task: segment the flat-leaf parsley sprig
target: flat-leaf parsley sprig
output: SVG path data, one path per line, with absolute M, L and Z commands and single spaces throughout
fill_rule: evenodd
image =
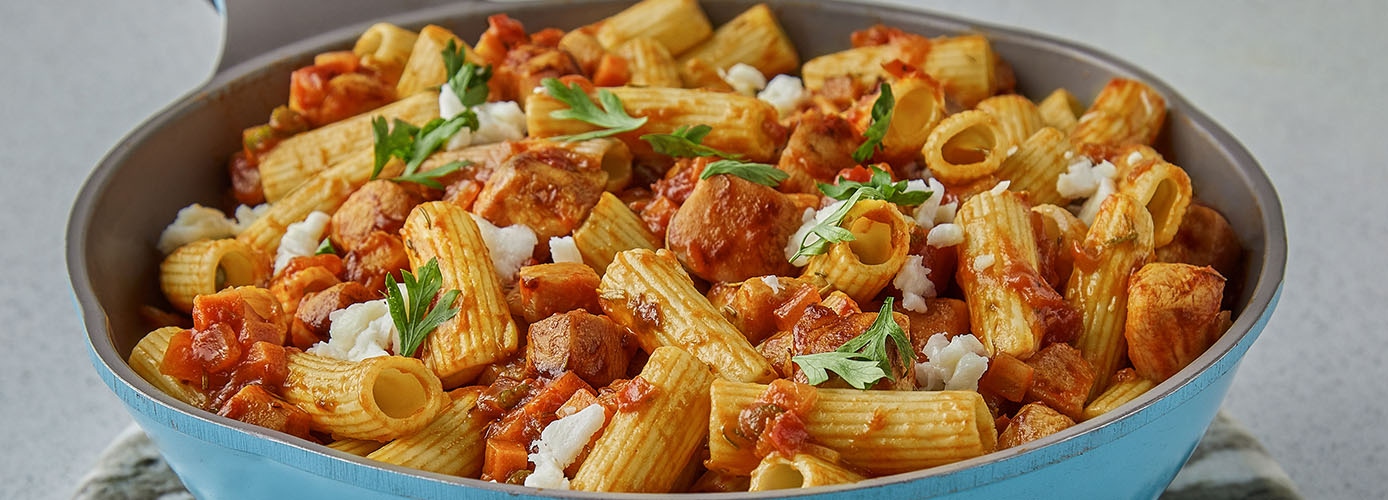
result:
M 454 317 L 460 310 L 452 306 L 460 292 L 456 289 L 447 291 L 440 296 L 439 292 L 442 286 L 442 276 L 436 259 L 432 258 L 417 271 L 417 275 L 404 270 L 400 271 L 406 291 L 402 291 L 392 275 L 386 275 L 387 303 L 392 319 L 400 335 L 399 355 L 408 357 L 412 356 L 428 335 L 442 323 Z
M 448 77 L 445 86 L 454 93 L 466 110 L 465 114 L 471 113 L 472 107 L 485 103 L 490 90 L 487 84 L 492 75 L 491 68 L 477 65 L 466 61 L 463 49 L 459 47 L 450 39 L 442 53 L 446 71 Z M 475 113 L 473 115 L 473 124 L 469 127 L 473 130 L 477 129 Z
M 819 183 L 818 188 L 824 195 L 834 199 L 843 200 L 849 198 L 853 192 L 862 192 L 863 199 L 877 199 L 903 206 L 912 206 L 921 204 L 932 196 L 934 192 L 927 190 L 909 190 L 909 181 L 904 180 L 895 182 L 891 182 L 891 174 L 875 166 L 870 168 L 872 173 L 868 182 L 853 181 L 843 177 L 838 178 L 836 184 Z
M 627 114 L 620 99 L 608 89 L 598 89 L 597 93 L 601 108 L 593 102 L 577 83 L 566 85 L 553 77 L 542 80 L 542 85 L 551 96 L 568 105 L 569 109 L 555 110 L 550 113 L 551 117 L 558 119 L 573 119 L 604 128 L 600 130 L 566 136 L 554 137 L 555 140 L 570 141 L 579 141 L 610 136 L 629 131 L 635 130 L 646 123 L 647 117 L 634 118 Z
M 468 123 L 467 116 L 461 115 L 452 119 L 435 118 L 421 128 L 398 119 L 389 127 L 384 117 L 377 116 L 371 121 L 375 140 L 374 151 L 374 163 L 371 178 L 375 179 L 392 158 L 398 158 L 406 163 L 402 175 L 390 179 L 399 182 L 413 182 L 437 189 L 444 187 L 437 179 L 468 165 L 468 162 L 456 161 L 420 173 L 419 168 L 430 155 L 436 151 L 464 126 Z M 472 115 L 472 121 L 476 122 L 476 117 Z
M 797 266 L 804 265 L 799 263 L 802 258 L 823 254 L 828 251 L 830 245 L 841 242 L 852 241 L 856 239 L 852 232 L 840 226 L 847 214 L 852 208 L 863 196 L 863 190 L 854 190 L 848 199 L 836 205 L 834 209 L 825 215 L 815 215 L 816 222 L 801 239 L 798 249 L 789 260 Z
M 755 183 L 770 187 L 777 187 L 780 182 L 788 178 L 788 173 L 768 164 L 743 162 L 738 160 L 723 159 L 707 165 L 700 175 L 700 179 L 706 179 L 714 175 L 725 174 L 733 175 Z
M 741 159 L 744 155 L 725 152 L 702 144 L 702 140 L 712 131 L 712 127 L 701 124 L 693 126 L 682 125 L 670 134 L 647 134 L 640 136 L 641 140 L 648 142 L 656 152 L 674 157 L 711 157 L 715 156 L 734 160 Z
M 875 151 L 882 148 L 882 142 L 890 125 L 894 112 L 895 100 L 890 87 L 886 82 L 880 84 L 880 92 L 871 110 L 871 121 L 869 127 L 863 133 L 865 140 L 852 154 L 852 158 L 860 164 L 870 159 Z
M 862 390 L 881 379 L 895 380 L 891 364 L 893 360 L 888 352 L 889 343 L 895 347 L 899 361 L 903 367 L 910 368 L 915 358 L 911 344 L 905 333 L 893 318 L 892 308 L 893 298 L 888 297 L 879 311 L 876 319 L 868 329 L 858 336 L 850 340 L 834 351 L 796 356 L 792 358 L 805 374 L 809 382 L 814 385 L 827 381 L 829 377 L 828 372 L 833 372 L 853 387 Z

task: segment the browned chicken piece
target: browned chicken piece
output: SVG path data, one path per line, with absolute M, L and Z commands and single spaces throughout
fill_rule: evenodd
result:
M 816 182 L 832 183 L 840 170 L 859 164 L 851 157 L 854 151 L 862 141 L 862 137 L 848 120 L 838 115 L 812 111 L 804 114 L 791 135 L 776 167 L 791 175 L 779 188 L 788 192 L 818 193 Z
M 791 330 L 784 330 L 772 335 L 756 345 L 755 350 L 770 362 L 773 368 L 777 373 L 778 378 L 787 378 L 793 376 L 795 370 L 791 359 L 794 355 L 793 335 Z
M 530 325 L 526 350 L 526 360 L 533 370 L 543 376 L 556 377 L 570 370 L 594 387 L 605 387 L 614 380 L 625 376 L 630 356 L 622 342 L 625 330 L 605 316 L 597 316 L 582 310 L 552 316 Z
M 877 319 L 878 312 L 862 312 L 839 316 L 824 306 L 814 305 L 808 307 L 799 324 L 793 329 L 792 342 L 793 355 L 811 354 L 834 351 L 850 340 L 864 333 Z M 874 386 L 879 389 L 902 390 L 913 390 L 915 386 L 915 376 L 911 366 L 901 366 L 894 345 L 888 342 L 888 351 L 892 361 L 893 381 L 881 380 Z M 908 336 L 910 331 L 909 320 L 905 315 L 893 312 L 893 318 Z M 819 387 L 851 387 L 846 383 L 836 377 L 832 377 L 828 380 Z M 795 381 L 805 383 L 809 382 L 803 373 L 796 370 Z
M 360 248 L 374 232 L 381 231 L 392 233 L 398 233 L 411 210 L 424 200 L 419 196 L 396 182 L 383 179 L 378 179 L 367 183 L 353 193 L 333 215 L 331 225 L 331 239 L 335 247 L 340 251 L 351 251 Z
M 1190 363 L 1218 340 L 1224 330 L 1220 320 L 1222 296 L 1225 279 L 1211 267 L 1199 267 L 1186 264 L 1152 263 L 1141 268 L 1129 279 L 1127 313 L 1124 334 L 1128 342 L 1128 355 L 1137 373 L 1147 379 L 1157 381 L 1165 380 Z
M 1075 421 L 1069 417 L 1058 412 L 1042 403 L 1029 403 L 1021 408 L 1011 419 L 1009 424 L 999 435 L 997 445 L 998 449 L 1004 449 L 1030 442 L 1055 433 L 1075 425 Z
M 473 206 L 473 212 L 498 226 L 523 224 L 536 232 L 541 247 L 547 249 L 549 237 L 568 235 L 581 224 L 603 193 L 606 183 L 606 173 L 573 153 L 559 148 L 540 148 L 519 153 L 513 156 L 492 174 Z
M 714 285 L 707 294 L 712 304 L 727 319 L 742 332 L 749 342 L 754 345 L 779 331 L 777 309 L 805 293 L 812 296 L 817 301 L 819 297 L 816 287 L 807 280 L 792 278 L 770 276 L 749 279 L 740 283 L 719 283 Z M 774 288 L 768 281 L 775 284 Z
M 1155 250 L 1158 262 L 1171 262 L 1213 267 L 1222 276 L 1232 279 L 1237 283 L 1242 272 L 1241 259 L 1243 251 L 1237 235 L 1228 221 L 1218 211 L 1194 201 L 1187 209 L 1180 226 L 1172 242 Z M 1231 291 L 1230 295 L 1237 296 L 1237 291 Z
M 346 279 L 360 283 L 377 295 L 385 296 L 386 275 L 393 275 L 397 282 L 401 281 L 400 270 L 409 268 L 409 262 L 403 242 L 399 236 L 381 231 L 372 232 L 356 249 L 347 252 L 344 258 L 344 268 Z
M 926 298 L 926 313 L 920 313 L 904 309 L 899 302 L 894 304 L 894 311 L 903 314 L 909 318 L 910 330 L 907 332 L 912 340 L 913 346 L 919 356 L 928 338 L 937 333 L 944 333 L 950 338 L 962 334 L 967 334 L 971 332 L 968 304 L 961 300 L 949 298 Z
M 666 235 L 666 245 L 686 268 L 703 279 L 716 282 L 735 282 L 758 276 L 795 274 L 798 270 L 788 262 L 785 253 L 786 242 L 801 225 L 802 215 L 796 204 L 787 196 L 771 188 L 730 175 L 717 175 L 700 182 L 691 195 L 671 220 Z
M 508 100 L 515 100 L 523 107 L 527 98 L 545 78 L 558 77 L 574 74 L 581 74 L 581 70 L 570 56 L 558 48 L 532 44 L 524 44 L 508 51 L 503 68 L 509 69 L 512 88 Z
M 1080 351 L 1064 343 L 1050 344 L 1025 361 L 1035 370 L 1032 384 L 1025 397 L 1025 401 L 1039 401 L 1045 403 L 1050 407 L 1074 419 L 1081 419 L 1086 400 L 1095 381 L 1094 371 L 1089 362 L 1084 359 Z
M 519 272 L 515 290 L 521 315 L 529 323 L 537 322 L 553 315 L 580 309 L 597 314 L 602 313 L 597 290 L 601 279 L 593 269 L 582 263 L 565 262 L 534 265 L 522 267 Z
M 364 302 L 378 298 L 376 294 L 359 283 L 350 281 L 334 285 L 323 290 L 305 296 L 295 313 L 291 328 L 291 337 L 295 346 L 305 350 L 316 342 L 328 339 L 331 322 L 329 317 L 332 312 L 356 303 Z

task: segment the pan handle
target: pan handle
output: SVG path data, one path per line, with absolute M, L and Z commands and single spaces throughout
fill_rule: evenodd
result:
M 447 3 L 456 3 L 460 0 L 291 0 L 210 0 L 223 21 L 222 49 L 216 71 L 219 73 L 248 59 L 281 46 L 340 27 L 389 15 Z

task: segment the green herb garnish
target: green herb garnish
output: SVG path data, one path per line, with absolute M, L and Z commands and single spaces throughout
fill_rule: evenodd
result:
M 432 259 L 418 270 L 418 276 L 402 269 L 401 274 L 406 290 L 402 293 L 393 276 L 388 274 L 386 280 L 387 302 L 392 319 L 400 335 L 399 355 L 409 357 L 413 355 L 428 334 L 444 322 L 455 316 L 460 310 L 452 306 L 460 291 L 450 290 L 438 296 L 442 284 L 442 278 L 436 258 Z M 433 304 L 437 295 L 437 303 Z
M 555 140 L 570 141 L 580 141 L 609 136 L 634 130 L 646 123 L 647 117 L 635 118 L 628 115 L 618 97 L 606 89 L 598 89 L 598 99 L 603 108 L 596 106 L 577 83 L 566 85 L 555 78 L 545 78 L 541 83 L 551 96 L 568 105 L 569 109 L 551 111 L 550 116 L 557 119 L 574 119 L 604 128 L 600 130 L 566 136 L 554 137 Z
M 768 164 L 743 162 L 742 161 L 725 159 L 716 161 L 706 166 L 700 175 L 700 179 L 706 179 L 714 175 L 725 174 L 733 175 L 755 183 L 770 187 L 777 187 L 780 182 L 788 177 L 788 173 Z
M 816 222 L 802 240 L 796 253 L 791 257 L 790 262 L 794 263 L 802 257 L 808 257 L 825 253 L 831 244 L 840 242 L 856 240 L 852 232 L 840 226 L 844 218 L 851 209 L 862 197 L 862 190 L 855 190 L 849 197 L 824 219 Z M 817 237 L 816 241 L 810 240 Z
M 469 108 L 485 103 L 490 90 L 487 84 L 492 74 L 491 68 L 476 65 L 465 60 L 464 51 L 450 39 L 442 53 L 448 78 L 446 84 L 447 88 L 452 90 L 464 107 Z
M 862 192 L 862 199 L 877 199 L 904 206 L 919 205 L 928 199 L 934 193 L 930 191 L 908 191 L 909 182 L 905 180 L 893 182 L 889 173 L 876 167 L 870 167 L 872 174 L 870 180 L 866 183 L 848 180 L 840 177 L 836 184 L 819 183 L 818 187 L 820 191 L 830 198 L 842 200 L 847 199 L 853 192 Z
M 853 159 L 861 164 L 869 159 L 875 151 L 882 148 L 882 143 L 892 119 L 895 102 L 890 86 L 885 82 L 880 85 L 880 92 L 871 110 L 871 121 L 869 127 L 864 132 L 865 141 L 852 154 Z
M 374 149 L 375 161 L 371 178 L 375 179 L 392 158 L 399 158 L 406 163 L 402 175 L 390 179 L 399 182 L 413 182 L 437 189 L 444 187 L 436 179 L 462 168 L 469 163 L 456 161 L 421 173 L 419 168 L 425 160 L 445 143 L 464 126 L 476 126 L 476 115 L 465 113 L 448 120 L 436 118 L 427 123 L 422 129 L 396 118 L 393 128 L 388 126 L 384 117 L 375 117 L 372 122 L 375 144 Z
M 336 249 L 332 244 L 330 238 L 326 237 L 320 242 L 319 246 L 315 251 L 314 255 L 318 255 L 331 254 L 336 255 Z
M 742 155 L 734 153 L 727 153 L 702 144 L 702 140 L 713 129 L 709 126 L 700 124 L 691 128 L 687 125 L 681 126 L 670 134 L 650 134 L 642 135 L 640 139 L 650 143 L 656 152 L 674 157 L 710 157 L 715 156 L 727 159 L 741 159 Z
M 791 359 L 801 368 L 810 383 L 816 385 L 828 380 L 828 371 L 836 373 L 852 387 L 862 390 L 881 379 L 896 380 L 892 374 L 891 357 L 887 351 L 889 342 L 895 345 L 898 357 L 903 367 L 910 367 L 915 357 L 911 344 L 905 333 L 893 318 L 892 310 L 893 298 L 888 297 L 879 311 L 876 319 L 868 329 L 858 336 L 850 340 L 834 351 L 822 353 L 795 356 Z

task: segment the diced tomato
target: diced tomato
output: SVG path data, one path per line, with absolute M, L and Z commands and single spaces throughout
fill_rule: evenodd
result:
M 193 358 L 201 362 L 206 372 L 213 373 L 219 373 L 228 372 L 235 367 L 241 357 L 242 349 L 235 332 L 225 323 L 215 323 L 210 328 L 194 330 L 191 349 Z

